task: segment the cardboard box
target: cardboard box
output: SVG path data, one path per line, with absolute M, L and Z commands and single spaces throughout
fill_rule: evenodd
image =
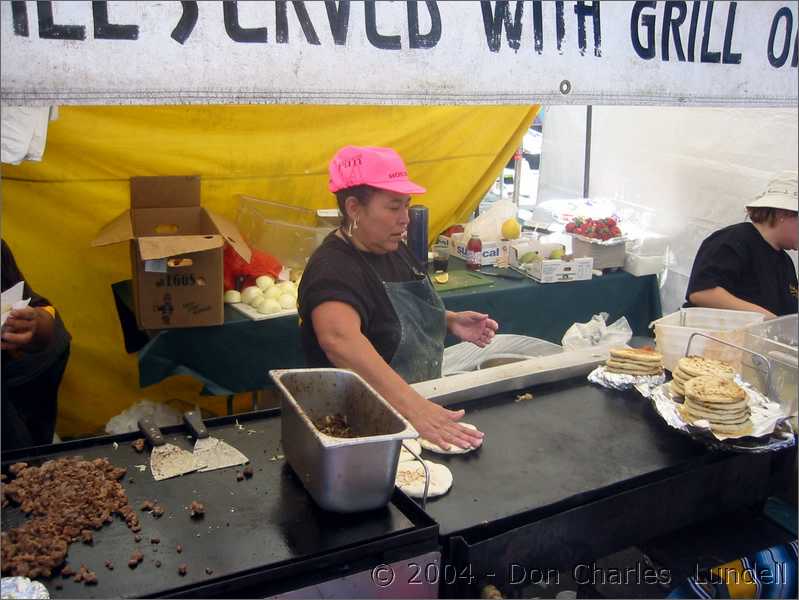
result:
M 503 245 L 508 245 L 510 242 L 496 241 L 490 242 L 482 241 L 481 266 L 486 266 L 495 265 L 502 252 Z M 466 251 L 466 246 L 468 242 L 464 237 L 464 233 L 454 233 L 448 240 L 450 248 L 450 255 L 466 260 L 467 256 Z
M 662 255 L 656 256 L 644 256 L 633 254 L 628 252 L 626 255 L 623 270 L 635 276 L 642 276 L 654 274 L 659 275 L 665 270 L 666 264 L 666 257 Z
M 593 260 L 590 256 L 566 261 L 562 260 L 541 260 L 527 263 L 524 268 L 533 279 L 540 283 L 551 283 L 588 280 L 592 279 Z
M 224 323 L 223 282 L 223 252 L 226 241 L 246 262 L 251 260 L 251 251 L 231 221 L 200 207 L 200 178 L 196 176 L 173 177 L 135 177 L 130 180 L 131 208 L 104 226 L 91 246 L 100 246 L 129 242 L 136 318 L 140 329 L 156 329 L 218 325 Z
M 596 269 L 619 268 L 624 266 L 626 249 L 624 242 L 610 245 L 597 244 L 584 241 L 573 235 L 572 242 L 572 253 L 575 258 L 582 257 L 592 257 L 595 270 Z
M 543 243 L 536 239 L 520 239 L 511 243 L 509 254 L 509 261 L 512 266 L 520 266 L 522 257 L 531 252 L 537 254 L 547 260 L 554 250 L 559 250 L 565 252 L 564 246 L 559 243 Z

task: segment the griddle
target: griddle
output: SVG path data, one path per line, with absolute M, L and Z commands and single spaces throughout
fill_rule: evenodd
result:
M 588 384 L 583 377 L 504 394 L 448 408 L 466 408 L 465 421 L 473 424 L 486 434 L 484 447 L 467 454 L 452 456 L 426 454 L 427 458 L 446 464 L 453 471 L 454 483 L 451 493 L 428 502 L 427 511 L 439 524 L 441 535 L 449 535 L 532 511 L 563 510 L 632 484 L 636 478 L 650 476 L 655 472 L 672 469 L 709 456 L 705 447 L 667 428 L 638 393 L 625 394 Z M 526 391 L 533 393 L 533 399 L 516 402 L 517 396 Z
M 120 518 L 94 533 L 93 547 L 77 542 L 70 546 L 66 562 L 76 570 L 83 564 L 97 573 L 99 585 L 89 586 L 56 576 L 44 582 L 52 597 L 153 597 L 176 596 L 244 597 L 248 594 L 276 593 L 313 583 L 315 577 L 333 576 L 377 555 L 372 564 L 379 564 L 384 554 L 400 555 L 407 549 L 438 550 L 437 526 L 413 503 L 398 492 L 386 508 L 348 515 L 328 513 L 318 508 L 280 455 L 280 422 L 278 410 L 270 410 L 206 421 L 212 435 L 233 444 L 249 457 L 255 473 L 251 480 L 237 481 L 235 468 L 188 475 L 156 482 L 149 471 L 141 472 L 135 466 L 149 464 L 148 452 L 137 453 L 129 444 L 140 435 L 136 433 L 95 438 L 4 453 L 2 469 L 5 474 L 13 462 L 24 461 L 34 466 L 48 459 L 79 455 L 89 459 L 106 456 L 115 465 L 129 469 L 123 481 L 130 503 L 140 516 L 142 542 L 134 543 L 134 535 Z M 166 440 L 189 450 L 193 443 L 184 427 L 164 428 Z M 19 509 L 11 506 L 2 511 L 2 530 L 19 525 L 25 518 Z M 138 509 L 144 499 L 156 501 L 167 509 L 160 519 Z M 205 503 L 205 518 L 195 521 L 190 518 L 188 507 L 193 499 Z M 137 548 L 144 554 L 144 562 L 133 570 L 126 563 Z M 182 577 L 178 574 L 178 565 L 187 564 L 189 573 Z M 104 568 L 105 559 L 113 561 L 114 571 Z M 152 536 L 161 539 L 158 545 L 150 544 Z M 176 544 L 184 546 L 181 554 L 176 553 Z M 63 590 L 55 590 L 55 583 L 63 584 Z M 155 568 L 154 560 L 160 560 L 163 566 Z
M 427 501 L 426 512 L 439 524 L 444 562 L 456 566 L 452 571 L 469 577 L 457 577 L 441 590 L 444 596 L 460 597 L 476 596 L 485 583 L 497 584 L 503 592 L 513 595 L 518 590 L 508 585 L 512 564 L 531 569 L 572 569 L 577 561 L 593 560 L 617 550 L 714 515 L 757 503 L 766 497 L 772 456 L 715 452 L 663 423 L 647 400 L 635 391 L 621 392 L 589 384 L 581 377 L 449 406 L 466 409 L 465 421 L 473 424 L 486 434 L 483 447 L 467 454 L 450 456 L 425 453 L 425 457 L 448 465 L 455 481 L 449 494 Z M 525 390 L 533 393 L 533 400 L 515 401 Z

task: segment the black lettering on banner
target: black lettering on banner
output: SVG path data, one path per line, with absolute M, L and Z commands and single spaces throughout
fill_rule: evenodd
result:
M 655 0 L 638 0 L 634 4 L 631 14 L 630 29 L 631 27 L 631 39 L 633 47 L 637 55 L 645 60 L 649 60 L 655 57 L 655 28 L 656 20 L 654 14 L 641 14 L 644 9 L 656 9 L 656 4 Z M 639 33 L 639 21 L 646 31 L 646 45 L 642 44 Z
M 534 45 L 535 52 L 539 54 L 539 55 L 543 53 L 543 20 L 541 0 L 533 0 L 532 11 L 533 9 L 533 23 Z
M 794 40 L 794 49 L 791 64 L 792 67 L 797 67 L 799 63 L 798 59 L 799 51 L 799 32 L 798 30 Z
M 179 21 L 171 33 L 171 37 L 176 41 L 182 45 L 188 38 L 191 34 L 198 20 L 198 6 L 196 0 L 189 1 L 181 1 L 182 13 Z
M 440 14 L 436 1 L 426 0 L 425 3 L 431 18 L 431 27 L 429 32 L 425 34 L 420 34 L 419 27 L 419 19 L 417 1 L 411 0 L 407 4 L 409 35 L 409 47 L 413 49 L 424 48 L 432 48 L 437 44 L 441 37 L 441 21 Z
M 732 51 L 732 37 L 734 30 L 736 7 L 737 9 L 737 2 L 732 1 L 728 7 L 728 11 L 722 57 L 722 64 L 741 64 L 741 53 L 736 53 Z
M 377 3 L 373 0 L 369 0 L 364 3 L 365 11 L 365 27 L 368 40 L 375 47 L 379 49 L 392 50 L 396 50 L 401 49 L 401 39 L 399 35 L 382 35 L 377 30 L 376 7 Z
M 695 62 L 696 33 L 697 33 L 699 13 L 701 6 L 701 0 L 693 0 L 690 24 L 689 28 L 688 49 L 688 62 Z
M 789 7 L 781 7 L 776 13 L 772 21 L 768 42 L 768 60 L 773 67 L 779 68 L 783 66 L 787 60 L 790 50 L 790 37 L 793 30 L 793 17 Z M 785 21 L 785 38 L 782 50 L 779 55 L 774 54 L 775 45 L 775 40 L 779 23 L 784 17 Z M 791 66 L 796 66 L 795 62 L 796 58 L 796 49 L 794 52 L 794 62 Z
M 587 46 L 585 20 L 587 16 L 592 15 L 594 44 L 594 55 L 601 58 L 601 39 L 600 16 L 600 2 L 595 0 L 591 2 L 591 7 L 586 6 L 585 2 L 581 0 L 576 2 L 574 11 L 577 16 L 578 26 L 578 45 L 581 55 L 584 55 Z
M 304 35 L 307 41 L 313 45 L 320 45 L 319 39 L 312 24 L 304 2 L 293 0 L 292 5 L 299 21 Z M 276 1 L 276 39 L 278 43 L 285 43 L 289 42 L 288 31 L 287 2 L 283 0 Z
M 514 20 L 510 18 L 509 4 L 508 0 L 496 1 L 492 15 L 491 2 L 483 0 L 481 6 L 484 28 L 489 49 L 493 52 L 500 52 L 503 24 L 506 31 L 506 35 L 509 47 L 517 51 L 519 50 L 522 28 L 522 19 L 524 7 L 524 2 L 517 0 L 515 4 L 515 11 Z
M 685 57 L 680 36 L 680 27 L 685 20 L 687 13 L 686 3 L 683 1 L 672 1 L 670 0 L 665 2 L 662 27 L 661 42 L 661 52 L 663 61 L 669 61 L 670 33 L 673 38 L 678 61 L 685 61 Z M 673 11 L 677 9 L 678 15 L 673 17 Z
M 325 0 L 325 5 L 332 36 L 336 45 L 342 45 L 346 44 L 348 29 L 350 6 L 349 0 L 343 0 L 339 2 L 332 0 Z
M 26 3 L 23 1 L 15 0 L 11 2 L 14 35 L 20 36 L 29 37 L 28 19 Z
M 48 1 L 38 1 L 37 4 L 39 35 L 40 38 L 47 39 L 85 40 L 86 35 L 85 26 L 80 25 L 60 25 L 54 23 L 52 7 L 52 2 Z
M 225 29 L 228 35 L 233 41 L 243 43 L 266 43 L 268 38 L 266 27 L 250 28 L 244 28 L 240 26 L 238 19 L 238 8 L 236 0 L 225 0 L 223 3 L 223 12 Z
M 712 19 L 714 4 L 714 0 L 708 0 L 706 4 L 701 51 L 700 58 L 700 62 L 705 63 L 720 63 L 722 53 L 709 51 Z
M 105 1 L 93 1 L 92 6 L 94 33 L 94 39 L 107 39 L 138 40 L 139 30 L 138 25 L 130 25 L 110 24 L 108 18 L 108 3 Z
M 560 54 L 562 54 L 562 44 L 565 37 L 564 5 L 562 0 L 556 0 L 555 4 L 556 12 L 556 39 L 557 49 Z

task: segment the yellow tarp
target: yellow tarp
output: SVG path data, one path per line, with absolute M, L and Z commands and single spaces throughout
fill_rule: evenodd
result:
M 392 146 L 406 159 L 411 177 L 429 189 L 420 201 L 429 207 L 431 236 L 455 222 L 465 221 L 511 156 L 534 118 L 538 107 L 365 107 L 260 105 L 256 106 L 61 107 L 59 119 L 50 124 L 43 162 L 2 167 L 2 233 L 31 285 L 56 305 L 73 337 L 71 357 L 60 392 L 58 433 L 64 437 L 101 431 L 108 419 L 142 398 L 163 401 L 174 397 L 221 413 L 224 401 L 197 397 L 201 384 L 181 376 L 143 390 L 138 387 L 137 356 L 126 355 L 110 284 L 130 277 L 128 247 L 90 248 L 89 244 L 102 225 L 129 207 L 129 176 L 196 174 L 202 175 L 202 203 L 208 208 L 234 220 L 239 193 L 309 208 L 334 207 L 334 198 L 327 190 L 327 162 L 337 149 L 345 144 Z

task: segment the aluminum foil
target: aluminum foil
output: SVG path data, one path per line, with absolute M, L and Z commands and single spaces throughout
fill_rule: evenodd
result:
M 600 365 L 593 370 L 588 376 L 588 381 L 610 389 L 623 390 L 635 388 L 646 398 L 650 397 L 653 389 L 665 382 L 665 372 L 658 375 L 649 375 L 639 376 L 609 372 L 604 365 Z
M 668 425 L 716 449 L 731 450 L 746 452 L 769 452 L 792 446 L 796 443 L 796 438 L 788 418 L 783 413 L 779 404 L 770 400 L 736 375 L 736 383 L 744 389 L 750 410 L 753 427 L 752 432 L 745 435 L 731 436 L 714 432 L 710 429 L 708 421 L 698 421 L 693 424 L 686 423 L 676 407 L 682 402 L 682 398 L 672 394 L 669 384 L 662 384 L 654 388 L 651 397 L 656 411 Z
M 8 599 L 50 599 L 48 589 L 41 583 L 37 581 L 33 581 L 26 577 L 5 577 L 0 580 L 0 596 L 3 600 Z

